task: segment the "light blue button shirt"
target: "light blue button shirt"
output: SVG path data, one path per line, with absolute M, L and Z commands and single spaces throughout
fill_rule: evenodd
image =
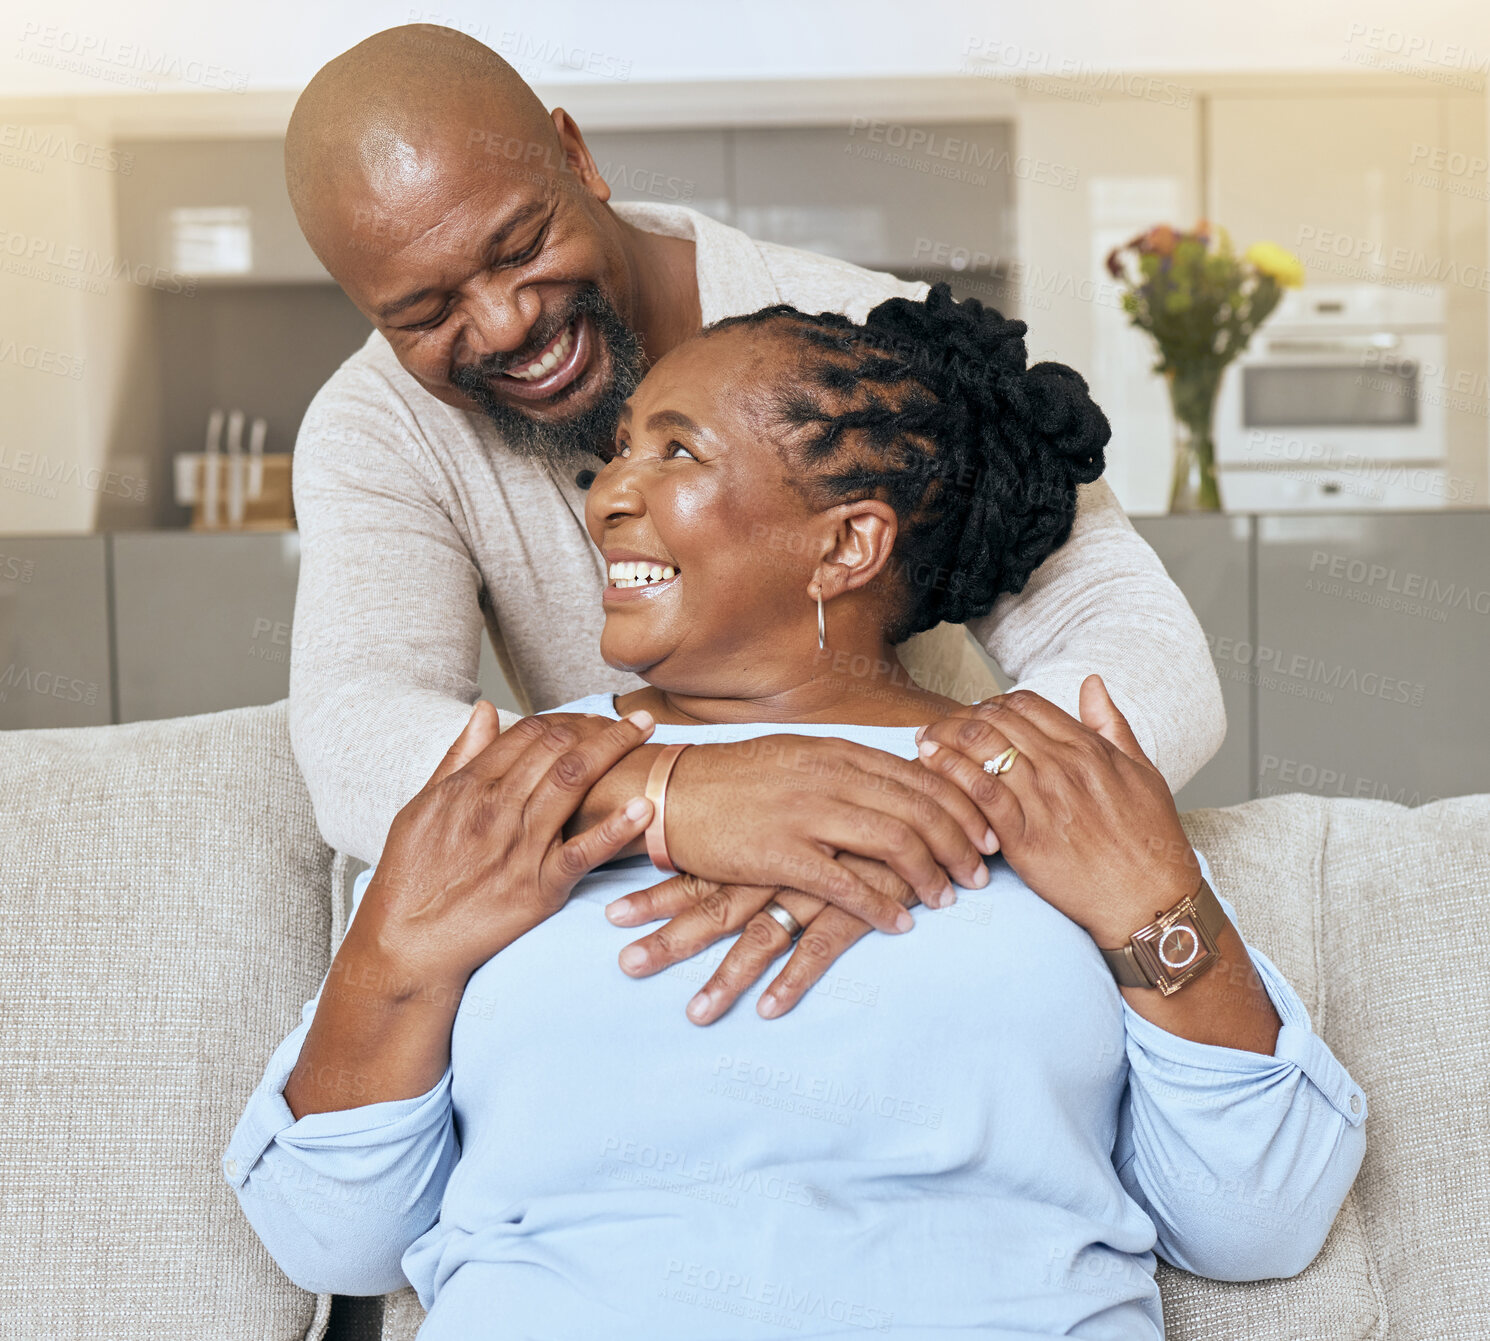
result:
M 712 1027 L 692 1026 L 682 1009 L 725 948 L 638 982 L 620 973 L 615 956 L 640 933 L 607 922 L 605 904 L 663 878 L 645 858 L 610 865 L 582 880 L 565 908 L 473 974 L 454 1023 L 451 1068 L 426 1095 L 294 1120 L 281 1094 L 314 1014 L 315 1001 L 276 1051 L 225 1152 L 222 1170 L 271 1255 L 307 1290 L 370 1295 L 413 1284 L 430 1315 L 420 1340 L 720 1341 L 762 1337 L 1163 1337 L 1154 1252 L 1194 1273 L 1234 1281 L 1296 1274 L 1316 1256 L 1364 1155 L 1365 1096 L 1312 1028 L 1302 1002 L 1264 954 L 1249 952 L 1283 1023 L 1273 1056 L 1189 1041 L 1150 1023 L 1125 1003 L 1090 936 L 1034 893 L 996 856 L 985 889 L 962 889 L 950 910 L 914 909 L 915 928 L 904 936 L 870 935 L 849 950 L 791 1014 L 769 1022 L 753 1012 L 763 982 Z M 654 742 L 743 740 L 770 733 L 844 736 L 910 759 L 917 755 L 913 729 L 774 724 L 656 728 Z M 606 694 L 561 709 L 615 715 Z

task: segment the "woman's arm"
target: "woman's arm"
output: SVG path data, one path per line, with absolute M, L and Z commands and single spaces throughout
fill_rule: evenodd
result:
M 1273 1049 L 1263 1052 L 1201 1043 L 1173 1034 L 1125 1007 L 1129 1075 L 1113 1159 L 1122 1183 L 1155 1223 L 1159 1253 L 1178 1268 L 1215 1279 L 1238 1281 L 1297 1275 L 1316 1258 L 1361 1164 L 1365 1146 L 1366 1097 L 1312 1027 L 1302 1002 L 1268 958 L 1253 949 L 1249 960 L 1282 1020 Z
M 1166 999 L 1156 990 L 1122 989 L 1130 1071 L 1113 1161 L 1123 1183 L 1155 1222 L 1160 1250 L 1175 1266 L 1231 1281 L 1297 1274 L 1315 1257 L 1359 1167 L 1364 1148 L 1365 1097 L 1311 1028 L 1303 1005 L 1265 957 L 1248 949 L 1234 926 L 1234 911 L 1222 901 L 1227 918 L 1218 962 Z M 989 702 L 984 719 L 949 719 L 924 730 L 921 748 L 929 766 L 959 781 L 991 821 L 1009 864 L 1033 890 L 1088 931 L 1099 947 L 1116 949 L 1155 914 L 1194 892 L 1209 867 L 1187 840 L 1171 795 L 1097 676 L 1082 682 L 1079 722 L 1044 700 L 1017 691 Z M 1019 752 L 1010 768 L 994 776 L 981 766 L 1013 745 Z
M 285 1273 L 306 1289 L 356 1294 L 381 1292 L 402 1286 L 401 1255 L 433 1223 L 457 1151 L 450 1108 L 450 1040 L 459 999 L 472 972 L 563 905 L 577 880 L 624 848 L 650 819 L 651 805 L 640 797 L 580 837 L 564 842 L 561 829 L 594 779 L 650 733 L 651 720 L 571 724 L 532 719 L 500 735 L 492 705 L 481 703 L 423 790 L 397 816 L 318 998 L 305 1007 L 301 1026 L 282 1043 L 235 1130 L 222 1166 L 250 1221 Z
M 321 998 L 305 1005 L 301 1025 L 278 1047 L 223 1153 L 222 1169 L 247 1218 L 277 1264 L 299 1287 L 322 1294 L 375 1295 L 406 1286 L 401 1260 L 407 1249 L 436 1222 L 444 1190 L 459 1153 L 452 1119 L 448 1068 L 425 1094 L 295 1117 L 281 1093 L 299 1057 Z
M 988 820 L 1010 865 L 1032 890 L 1088 932 L 1098 947 L 1117 950 L 1157 915 L 1198 891 L 1201 870 L 1163 777 L 1148 758 L 1098 675 L 1082 681 L 1079 721 L 1036 694 L 1016 690 L 987 702 L 980 717 L 948 717 L 919 731 L 920 752 L 927 768 L 959 784 Z M 1271 1053 L 1280 1021 L 1233 928 L 1226 926 L 1219 937 L 1219 960 L 1168 999 L 1155 990 L 1122 988 L 1126 1006 L 1164 1029 L 1195 1041 Z M 1009 751 L 1013 761 L 997 775 L 985 767 Z

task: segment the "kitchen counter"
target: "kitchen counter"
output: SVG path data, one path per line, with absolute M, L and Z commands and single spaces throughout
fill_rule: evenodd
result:
M 1137 516 L 1132 518 L 1197 612 L 1217 667 L 1228 716 L 1228 735 L 1217 755 L 1179 795 L 1181 807 L 1220 806 L 1284 790 L 1371 797 L 1409 804 L 1490 788 L 1490 714 L 1481 692 L 1483 669 L 1490 664 L 1490 509 L 1440 511 Z M 136 531 L 94 535 L 0 538 L 0 728 L 88 725 L 180 715 L 273 701 L 287 694 L 299 533 Z M 516 704 L 485 641 L 480 679 L 483 693 L 505 708 Z

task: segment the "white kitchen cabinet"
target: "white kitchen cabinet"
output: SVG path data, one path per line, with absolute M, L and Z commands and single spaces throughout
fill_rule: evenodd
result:
M 1380 283 L 1404 288 L 1441 287 L 1446 303 L 1446 353 L 1440 368 L 1424 368 L 1424 395 L 1444 411 L 1443 463 L 1455 497 L 1483 505 L 1487 483 L 1486 296 L 1482 282 L 1486 265 L 1485 113 L 1483 99 L 1444 91 L 1416 93 L 1378 91 L 1364 96 L 1216 96 L 1210 104 L 1208 194 L 1211 216 L 1227 226 L 1238 249 L 1258 240 L 1272 240 L 1298 253 L 1310 284 Z
M 1032 97 L 1019 108 L 1018 147 L 1027 160 L 1057 164 L 1076 176 L 1073 190 L 1021 184 L 1017 193 L 1019 263 L 1012 276 L 1020 291 L 1020 315 L 1028 324 L 1030 358 L 1066 362 L 1083 374 L 1113 427 L 1104 477 L 1129 513 L 1167 511 L 1173 434 L 1167 396 L 1162 382 L 1151 372 L 1156 357 L 1150 338 L 1131 327 L 1121 305 L 1122 290 L 1104 267 L 1108 252 L 1156 223 L 1189 226 L 1200 211 L 1200 123 L 1192 91 L 1183 89 L 1172 104 L 1106 93 L 1096 103 Z

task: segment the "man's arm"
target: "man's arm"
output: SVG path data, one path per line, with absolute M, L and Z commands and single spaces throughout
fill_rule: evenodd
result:
M 1078 487 L 1078 511 L 1069 540 L 1037 569 L 1021 593 L 1002 595 L 989 615 L 968 622 L 969 630 L 1020 689 L 1031 690 L 1076 716 L 1082 680 L 1099 673 L 1143 748 L 1175 793 L 1215 754 L 1225 736 L 1226 722 L 1219 681 L 1199 621 L 1151 547 L 1138 535 L 1104 479 Z
M 294 460 L 294 494 L 302 548 L 292 641 L 289 724 L 294 752 L 310 791 L 319 827 L 329 845 L 376 864 L 394 815 L 421 787 L 467 719 L 479 692 L 476 679 L 483 626 L 478 600 L 481 580 L 472 558 L 418 463 L 413 426 L 393 408 L 338 377 L 318 395 L 301 427 Z

